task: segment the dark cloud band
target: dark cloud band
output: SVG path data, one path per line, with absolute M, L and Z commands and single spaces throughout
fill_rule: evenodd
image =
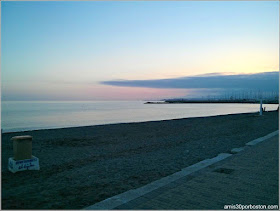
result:
M 279 87 L 279 72 L 266 72 L 264 73 L 251 74 L 229 75 L 215 75 L 211 76 L 207 75 L 188 77 L 175 78 L 169 79 L 147 80 L 118 80 L 106 81 L 100 82 L 103 84 L 115 86 L 130 87 L 136 87 L 159 88 L 170 89 L 174 88 L 185 89 L 202 89 L 200 88 L 209 89 L 257 89 L 265 91 L 278 91 Z

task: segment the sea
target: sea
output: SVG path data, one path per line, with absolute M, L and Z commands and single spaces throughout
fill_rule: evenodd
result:
M 139 122 L 159 120 L 165 120 L 182 118 L 211 116 L 229 114 L 255 112 L 259 111 L 260 105 L 258 104 L 144 104 L 146 101 L 3 101 L 1 104 L 1 128 L 3 133 L 42 129 L 60 128 L 81 126 L 98 125 L 118 123 Z M 264 104 L 263 106 L 268 110 L 276 110 L 278 106 L 277 104 Z

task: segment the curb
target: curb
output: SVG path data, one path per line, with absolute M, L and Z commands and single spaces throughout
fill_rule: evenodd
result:
M 279 130 L 275 131 L 263 137 L 261 137 L 252 141 L 249 142 L 245 145 L 249 146 L 253 146 L 261 142 L 266 140 L 267 139 L 272 137 L 278 134 L 279 132 Z

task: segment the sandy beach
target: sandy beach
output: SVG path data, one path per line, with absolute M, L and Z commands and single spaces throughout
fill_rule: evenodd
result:
M 54 129 L 2 134 L 2 209 L 81 209 L 112 196 L 116 195 L 131 189 L 137 188 L 178 171 L 183 168 L 205 159 L 214 157 L 223 152 L 229 152 L 232 148 L 244 146 L 248 142 L 278 129 L 278 112 L 265 112 L 263 116 L 258 116 L 258 113 L 236 114 L 211 117 L 189 118 L 172 120 L 92 126 L 58 129 Z M 33 155 L 40 159 L 40 171 L 26 171 L 13 174 L 7 170 L 8 158 L 13 156 L 11 137 L 19 135 L 33 135 Z

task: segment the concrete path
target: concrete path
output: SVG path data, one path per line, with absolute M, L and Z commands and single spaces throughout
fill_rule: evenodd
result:
M 119 206 L 113 209 L 131 209 L 135 210 L 148 209 L 170 209 L 224 209 L 224 205 L 233 205 L 237 204 L 246 205 L 278 205 L 279 191 L 278 192 L 279 176 L 279 139 L 277 135 L 271 138 L 254 146 L 249 146 L 244 150 L 224 160 L 193 174 L 184 177 L 169 184 Z
M 213 158 L 204 160 L 191 166 L 185 168 L 180 171 L 144 186 L 140 188 L 134 189 L 112 197 L 88 207 L 84 208 L 90 210 L 131 209 L 135 210 L 146 209 L 174 209 L 224 209 L 224 205 L 278 205 L 278 201 L 279 193 L 278 189 L 279 161 L 279 132 L 277 131 L 249 142 L 244 147 L 232 149 L 230 153 L 222 153 Z

